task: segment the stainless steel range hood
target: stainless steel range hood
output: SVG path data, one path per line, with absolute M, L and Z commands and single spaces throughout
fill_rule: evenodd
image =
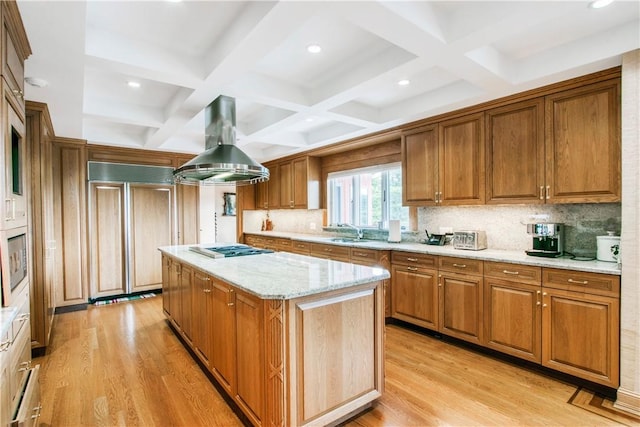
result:
M 217 98 L 205 109 L 206 133 L 206 143 L 204 152 L 174 171 L 175 183 L 199 185 L 209 185 L 234 183 L 241 184 L 251 184 L 269 180 L 269 170 L 252 159 L 235 145 L 236 137 L 236 125 L 235 102 L 234 98 L 221 95 Z

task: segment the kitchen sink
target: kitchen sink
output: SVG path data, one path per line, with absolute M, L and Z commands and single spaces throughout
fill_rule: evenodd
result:
M 330 240 L 331 242 L 344 243 L 352 243 L 366 242 L 370 241 L 366 239 L 348 238 L 342 238 L 338 237 L 340 238 L 333 238 Z

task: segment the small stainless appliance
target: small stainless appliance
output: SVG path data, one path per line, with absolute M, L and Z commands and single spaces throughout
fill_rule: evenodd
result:
M 475 230 L 467 230 L 463 231 L 454 231 L 452 241 L 454 249 L 475 250 L 482 250 L 487 248 L 487 240 L 485 231 Z
M 196 246 L 189 247 L 189 250 L 213 258 L 225 258 L 250 255 L 254 255 L 268 253 L 272 253 L 275 251 L 268 249 L 262 249 L 240 244 L 236 245 L 208 247 Z
M 527 233 L 533 236 L 532 239 L 532 249 L 526 251 L 527 254 L 532 256 L 547 257 L 560 257 L 563 253 L 564 225 L 559 223 L 536 223 L 532 224 L 527 224 Z

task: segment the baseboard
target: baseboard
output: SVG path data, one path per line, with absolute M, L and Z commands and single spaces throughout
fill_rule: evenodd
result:
M 631 413 L 635 415 L 640 416 L 640 395 L 632 392 L 627 391 L 621 388 L 619 388 L 617 392 L 617 398 L 613 406 L 618 409 Z
M 72 305 L 66 306 L 56 307 L 55 310 L 55 314 L 61 314 L 71 312 L 86 310 L 88 305 L 87 303 L 83 303 L 81 304 Z

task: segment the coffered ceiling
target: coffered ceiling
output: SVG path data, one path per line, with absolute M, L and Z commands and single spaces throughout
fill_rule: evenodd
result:
M 149 149 L 198 153 L 204 149 L 204 107 L 221 94 L 236 98 L 238 145 L 259 162 L 326 145 L 554 82 L 619 65 L 622 53 L 640 48 L 640 1 L 616 1 L 603 9 L 592 9 L 587 1 L 550 2 L 420 1 L 256 1 L 17 1 L 34 54 L 26 62 L 25 76 L 45 79 L 47 87 L 26 86 L 26 99 L 48 103 L 57 136 L 86 139 L 91 143 Z M 306 48 L 314 43 L 322 48 L 320 53 L 309 53 Z M 128 87 L 129 80 L 140 84 L 139 88 Z M 406 79 L 411 83 L 401 86 L 398 82 Z

